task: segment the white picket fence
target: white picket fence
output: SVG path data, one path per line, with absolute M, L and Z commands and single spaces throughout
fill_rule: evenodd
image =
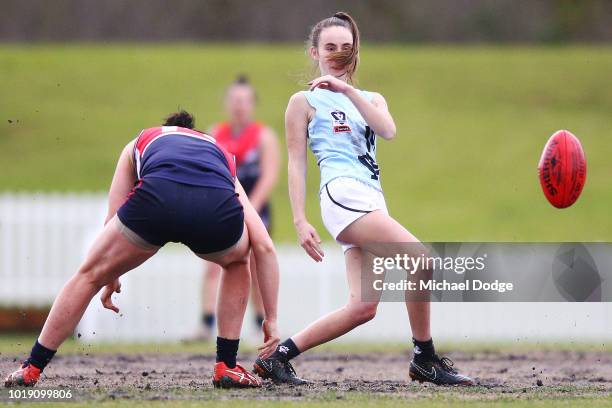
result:
M 101 228 L 106 208 L 104 194 L 0 194 L 0 305 L 49 305 L 65 282 L 77 269 L 87 247 Z M 198 324 L 202 273 L 202 262 L 182 246 L 173 245 L 163 249 L 152 259 L 122 278 L 123 291 L 115 300 L 121 310 L 121 316 L 103 309 L 95 297 L 77 330 L 85 341 L 107 340 L 158 341 L 178 340 L 193 333 Z M 605 303 L 433 303 L 432 328 L 436 339 L 457 341 L 481 340 L 488 341 L 582 341 L 603 342 L 612 339 L 612 305 Z M 312 262 L 297 245 L 278 245 L 281 270 L 281 286 L 279 304 L 279 322 L 284 335 L 290 335 L 325 313 L 343 305 L 348 296 L 341 250 L 331 241 L 326 246 L 326 260 L 318 265 Z M 404 305 L 397 303 L 381 304 L 376 319 L 345 336 L 340 340 L 359 341 L 402 341 L 411 338 Z M 247 334 L 253 331 L 250 318 L 244 325 Z

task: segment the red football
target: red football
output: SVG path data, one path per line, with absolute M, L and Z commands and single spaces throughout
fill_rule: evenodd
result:
M 579 140 L 570 132 L 566 130 L 559 130 L 551 136 L 546 144 L 538 165 L 539 179 L 544 193 L 549 202 L 556 208 L 565 208 L 571 206 L 580 196 L 586 180 L 586 162 L 584 152 Z

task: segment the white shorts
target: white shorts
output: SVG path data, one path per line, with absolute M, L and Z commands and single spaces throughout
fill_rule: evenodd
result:
M 320 202 L 322 219 L 325 226 L 334 239 L 341 244 L 344 251 L 356 246 L 345 242 L 339 241 L 338 237 L 342 231 L 352 223 L 367 213 L 377 210 L 381 210 L 388 214 L 388 212 L 383 193 L 365 183 L 353 178 L 347 177 L 339 177 L 332 180 L 324 186 L 320 193 Z

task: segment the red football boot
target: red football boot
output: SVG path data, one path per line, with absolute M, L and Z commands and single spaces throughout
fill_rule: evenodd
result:
M 40 378 L 41 370 L 33 365 L 26 361 L 23 364 L 21 368 L 6 377 L 5 382 L 5 387 L 15 387 L 19 386 L 28 387 L 34 386 Z
M 240 388 L 261 387 L 261 381 L 258 377 L 247 371 L 241 366 L 237 364 L 234 368 L 228 368 L 224 362 L 217 362 L 215 365 L 213 375 L 213 383 L 214 387 L 227 388 Z

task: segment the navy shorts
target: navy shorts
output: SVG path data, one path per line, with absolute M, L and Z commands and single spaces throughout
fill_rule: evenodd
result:
M 244 224 L 244 215 L 243 208 L 236 193 L 228 189 L 188 185 L 160 178 L 146 177 L 133 190 L 126 202 L 118 210 L 117 215 L 122 224 L 149 244 L 160 247 L 169 242 L 179 242 L 184 244 L 197 254 L 207 254 L 227 249 L 237 243 L 242 236 Z

